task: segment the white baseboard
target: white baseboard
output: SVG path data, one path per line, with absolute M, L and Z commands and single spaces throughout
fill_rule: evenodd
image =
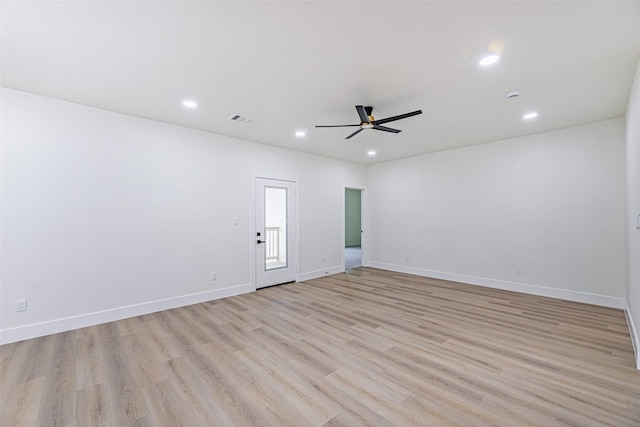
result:
M 317 278 L 329 275 L 336 274 L 340 273 L 345 271 L 343 266 L 335 266 L 337 267 L 332 267 L 324 269 L 300 274 L 297 281 L 300 282 Z
M 12 328 L 0 330 L 0 344 L 5 344 L 81 328 L 165 310 L 193 304 L 205 302 L 255 291 L 254 284 L 244 284 L 231 287 L 148 302 L 70 317 Z
M 626 300 L 625 301 L 625 314 L 627 322 L 634 351 L 636 362 L 636 366 L 640 371 L 640 336 L 638 335 L 638 331 L 635 326 L 634 320 Z
M 473 276 L 417 268 L 374 261 L 370 261 L 368 266 L 375 268 L 427 277 L 483 286 L 493 288 L 549 297 L 615 308 L 624 309 L 625 299 L 603 295 L 540 286 Z

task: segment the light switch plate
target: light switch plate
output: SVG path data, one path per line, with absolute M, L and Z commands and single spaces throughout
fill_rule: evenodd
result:
M 637 213 L 636 216 L 636 229 L 639 229 L 640 231 L 640 213 Z

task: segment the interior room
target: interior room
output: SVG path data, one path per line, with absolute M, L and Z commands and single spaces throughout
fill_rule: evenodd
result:
M 603 425 L 640 425 L 640 2 L 606 2 L 202 1 L 94 2 L 2 1 L 0 7 L 1 222 L 0 227 L 0 425 Z

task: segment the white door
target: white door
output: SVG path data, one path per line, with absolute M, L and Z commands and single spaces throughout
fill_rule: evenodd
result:
M 256 250 L 256 289 L 274 285 L 296 281 L 296 266 L 297 258 L 296 253 L 295 182 L 274 179 L 256 178 L 255 186 L 256 234 L 255 238 Z

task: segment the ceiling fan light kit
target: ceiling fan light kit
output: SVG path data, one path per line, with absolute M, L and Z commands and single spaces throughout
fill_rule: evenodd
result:
M 348 139 L 366 129 L 373 129 L 393 133 L 400 133 L 402 130 L 391 128 L 386 126 L 382 126 L 382 124 L 414 116 L 422 113 L 422 111 L 418 110 L 411 112 L 378 120 L 375 120 L 374 116 L 372 115 L 373 107 L 371 106 L 356 105 L 355 107 L 360 119 L 360 124 L 336 125 L 316 125 L 317 128 L 334 127 L 360 127 L 344 139 Z

